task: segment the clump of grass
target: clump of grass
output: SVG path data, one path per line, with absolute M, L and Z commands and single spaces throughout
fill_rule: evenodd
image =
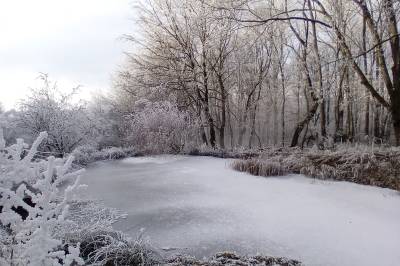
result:
M 262 161 L 259 159 L 249 159 L 247 160 L 237 160 L 232 163 L 232 166 L 235 170 L 243 172 L 247 172 L 253 175 L 260 176 L 281 176 L 286 175 L 290 173 L 285 167 L 278 163 L 273 161 Z
M 56 234 L 57 238 L 62 240 L 64 244 L 67 248 L 70 244 L 75 245 L 80 244 L 80 257 L 84 259 L 86 265 L 104 265 L 108 266 L 127 265 L 134 266 L 139 265 L 143 266 L 160 264 L 161 257 L 158 253 L 143 236 L 141 231 L 137 238 L 131 239 L 122 233 L 113 229 L 112 224 L 116 221 L 125 216 L 125 214 L 115 209 L 109 208 L 96 201 L 77 200 L 69 202 L 69 209 L 68 218 L 70 222 L 58 228 Z
M 162 261 L 161 257 L 140 234 L 134 241 L 127 238 L 120 232 L 112 230 L 100 229 L 85 229 L 68 236 L 68 243 L 80 243 L 80 256 L 84 259 L 86 264 L 95 265 L 120 266 L 118 265 L 136 266 L 159 265 Z
M 361 184 L 370 185 L 393 189 L 400 191 L 400 150 L 396 148 L 347 147 L 336 150 L 323 150 L 290 148 L 269 150 L 263 153 L 260 157 L 255 159 L 241 160 L 233 162 L 232 167 L 236 170 L 259 176 L 279 176 L 291 173 L 296 174 L 303 174 L 310 177 L 322 179 L 329 179 L 353 182 Z

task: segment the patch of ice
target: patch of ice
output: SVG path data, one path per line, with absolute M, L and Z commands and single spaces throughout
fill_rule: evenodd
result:
M 180 157 L 171 155 L 161 155 L 157 156 L 139 157 L 135 157 L 127 158 L 122 160 L 123 163 L 136 164 L 152 163 L 155 164 L 164 164 L 173 162 L 179 160 Z
M 180 169 L 179 172 L 185 174 L 196 172 L 196 169 L 191 167 L 184 167 Z

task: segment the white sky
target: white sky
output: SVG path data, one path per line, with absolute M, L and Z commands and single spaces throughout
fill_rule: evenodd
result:
M 88 98 L 92 92 L 99 90 L 105 90 L 111 86 L 110 77 L 122 61 L 125 43 L 119 39 L 122 34 L 131 34 L 134 30 L 134 12 L 132 8 L 132 0 L 0 0 L 0 101 L 7 110 L 14 107 L 18 100 L 24 97 L 29 91 L 29 87 L 35 87 L 37 83 L 37 78 L 40 72 L 48 73 L 51 80 L 58 81 L 59 87 L 69 89 L 78 85 L 82 85 L 82 93 L 81 97 Z

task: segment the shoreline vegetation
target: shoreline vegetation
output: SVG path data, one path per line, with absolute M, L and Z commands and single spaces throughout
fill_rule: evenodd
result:
M 344 181 L 360 184 L 392 189 L 400 192 L 400 150 L 397 148 L 372 148 L 360 146 L 362 147 L 352 147 L 334 150 L 298 149 L 300 148 L 280 148 L 268 150 L 263 152 L 257 157 L 247 158 L 234 161 L 231 166 L 235 170 L 248 173 L 257 176 L 281 176 L 291 174 L 302 174 L 308 177 L 325 180 Z

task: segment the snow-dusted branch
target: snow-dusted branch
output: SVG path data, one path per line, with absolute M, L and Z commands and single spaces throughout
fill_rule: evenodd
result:
M 56 229 L 65 222 L 68 211 L 68 203 L 72 198 L 73 192 L 79 185 L 79 175 L 81 171 L 69 172 L 73 158 L 69 157 L 66 161 L 50 157 L 46 160 L 35 160 L 38 146 L 47 136 L 47 132 L 42 132 L 24 157 L 24 149 L 27 145 L 20 138 L 15 145 L 8 147 L 0 147 L 0 203 L 1 207 L 0 220 L 2 226 L 8 229 L 9 239 L 6 253 L 1 262 L 13 265 L 70 265 L 74 263 L 81 265 L 85 262 L 79 256 L 79 243 L 75 246 L 67 245 L 60 239 L 54 237 Z M 60 184 L 72 184 L 65 189 L 61 188 Z M 0 143 L 5 143 L 1 135 Z

